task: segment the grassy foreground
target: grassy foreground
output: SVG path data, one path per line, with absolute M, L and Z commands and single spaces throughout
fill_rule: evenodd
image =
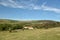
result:
M 24 30 L 19 30 L 16 32 L 9 33 L 8 31 L 0 32 L 0 40 L 60 40 L 60 28 L 53 28 L 49 29 L 36 29 L 30 30 L 26 30 L 22 31 Z

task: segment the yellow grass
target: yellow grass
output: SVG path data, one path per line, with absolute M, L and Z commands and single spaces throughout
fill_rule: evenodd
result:
M 49 29 L 39 29 L 27 30 L 22 31 L 24 30 L 17 30 L 17 32 L 15 32 L 9 33 L 8 31 L 0 32 L 0 40 L 60 40 L 60 28 L 53 28 Z

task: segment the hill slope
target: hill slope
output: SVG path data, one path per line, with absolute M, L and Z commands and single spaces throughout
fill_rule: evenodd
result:
M 1 30 L 5 30 L 9 28 L 16 29 L 22 29 L 24 25 L 28 25 L 29 26 L 30 25 L 34 28 L 39 28 L 37 29 L 43 28 L 48 29 L 49 28 L 60 27 L 60 22 L 49 20 L 39 20 L 27 21 L 20 21 L 14 20 L 4 19 L 0 19 L 0 28 Z

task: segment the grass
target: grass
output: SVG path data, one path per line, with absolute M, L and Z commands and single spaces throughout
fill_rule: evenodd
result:
M 30 30 L 26 30 L 22 31 L 24 30 L 19 30 L 16 32 L 8 33 L 10 32 L 6 31 L 0 32 L 0 40 L 60 40 L 60 28 L 52 28 L 50 29 L 36 29 Z

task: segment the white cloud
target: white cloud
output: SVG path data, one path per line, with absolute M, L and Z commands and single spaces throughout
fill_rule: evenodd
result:
M 34 5 L 33 8 L 35 10 L 40 10 L 47 11 L 51 11 L 56 13 L 60 13 L 60 9 L 52 7 L 46 6 L 47 2 L 45 2 L 40 6 L 38 6 Z
M 41 8 L 44 8 L 42 10 L 48 11 L 52 11 L 58 13 L 60 13 L 60 9 L 51 7 L 45 6 Z
M 46 6 L 46 2 L 41 5 L 42 10 L 47 11 L 51 11 L 56 13 L 60 13 L 60 9 L 52 7 Z
M 16 0 L 4 0 L 0 2 L 0 5 L 6 6 L 7 7 L 18 8 L 22 8 L 26 9 L 24 8 L 30 9 L 37 10 L 50 11 L 57 13 L 60 13 L 60 9 L 48 6 L 46 6 L 47 2 L 45 2 L 41 5 L 37 5 L 35 4 L 37 0 L 36 1 L 34 0 L 30 0 L 27 2 L 23 0 L 20 0 L 20 2 Z M 16 3 L 16 1 L 17 1 L 17 2 Z M 34 3 L 34 1 L 35 1 L 35 2 Z
M 35 4 L 37 0 L 25 0 L 27 1 L 23 0 L 18 0 L 20 1 L 16 0 L 3 0 L 0 2 L 0 6 L 1 5 L 9 7 L 18 8 L 33 8 L 31 9 L 36 8 L 38 7 L 33 7 L 34 3 Z M 32 3 L 33 5 L 31 5 Z
M 18 8 L 23 8 L 23 6 L 22 5 L 18 5 L 17 3 L 12 0 L 8 0 L 0 2 L 0 6 L 1 5 L 9 7 Z
M 34 6 L 33 9 L 36 10 L 40 10 L 42 8 L 39 6 Z
M 8 6 L 7 5 L 6 3 L 1 3 L 0 1 L 0 5 Z

